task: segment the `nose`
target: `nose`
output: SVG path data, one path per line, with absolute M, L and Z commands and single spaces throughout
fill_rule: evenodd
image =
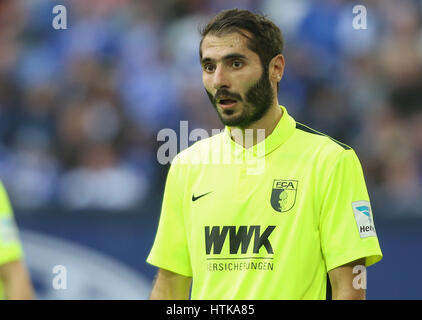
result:
M 230 83 L 228 77 L 228 76 L 224 67 L 220 65 L 221 66 L 217 66 L 214 72 L 213 77 L 213 88 L 217 90 L 223 87 L 229 88 L 230 87 Z

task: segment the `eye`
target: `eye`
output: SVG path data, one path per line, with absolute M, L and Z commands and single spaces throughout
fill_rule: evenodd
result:
M 204 63 L 203 68 L 204 71 L 209 73 L 214 71 L 215 67 L 211 64 L 205 64 Z
M 242 62 L 238 60 L 234 60 L 232 63 L 232 67 L 236 69 L 237 69 L 243 66 L 243 63 Z

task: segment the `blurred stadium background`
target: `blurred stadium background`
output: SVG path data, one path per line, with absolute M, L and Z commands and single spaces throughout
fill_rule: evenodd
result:
M 367 9 L 367 30 L 355 30 L 352 26 L 354 1 L 340 0 L 242 0 L 167 0 L 163 1 L 95 0 L 52 1 L 48 0 L 0 0 L 0 176 L 10 195 L 26 253 L 26 258 L 40 299 L 146 299 L 156 270 L 145 263 L 157 226 L 164 183 L 168 167 L 157 162 L 157 132 L 164 127 L 179 131 L 179 120 L 189 120 L 189 129 L 203 128 L 210 132 L 221 125 L 203 89 L 198 54 L 198 26 L 221 9 L 235 7 L 252 9 L 268 15 L 283 31 L 286 42 L 286 71 L 281 84 L 279 100 L 297 120 L 352 146 L 360 157 L 365 173 L 380 242 L 385 258 L 369 270 L 368 299 L 421 299 L 422 195 L 422 1 L 376 0 L 361 2 Z M 67 290 L 53 290 L 52 284 L 54 265 L 66 265 L 68 279 Z M 67 30 L 54 30 L 52 8 L 58 4 L 67 7 Z

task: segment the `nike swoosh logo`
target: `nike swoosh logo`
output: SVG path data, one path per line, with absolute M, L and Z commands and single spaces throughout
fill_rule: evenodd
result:
M 192 195 L 192 201 L 195 201 L 211 193 L 213 191 L 209 191 L 211 192 L 208 192 L 199 196 L 195 197 L 193 193 Z

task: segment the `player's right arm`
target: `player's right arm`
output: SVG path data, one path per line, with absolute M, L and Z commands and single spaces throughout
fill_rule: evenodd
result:
M 159 269 L 150 296 L 150 300 L 188 300 L 189 296 L 192 279 L 191 277 L 187 277 L 164 269 Z

